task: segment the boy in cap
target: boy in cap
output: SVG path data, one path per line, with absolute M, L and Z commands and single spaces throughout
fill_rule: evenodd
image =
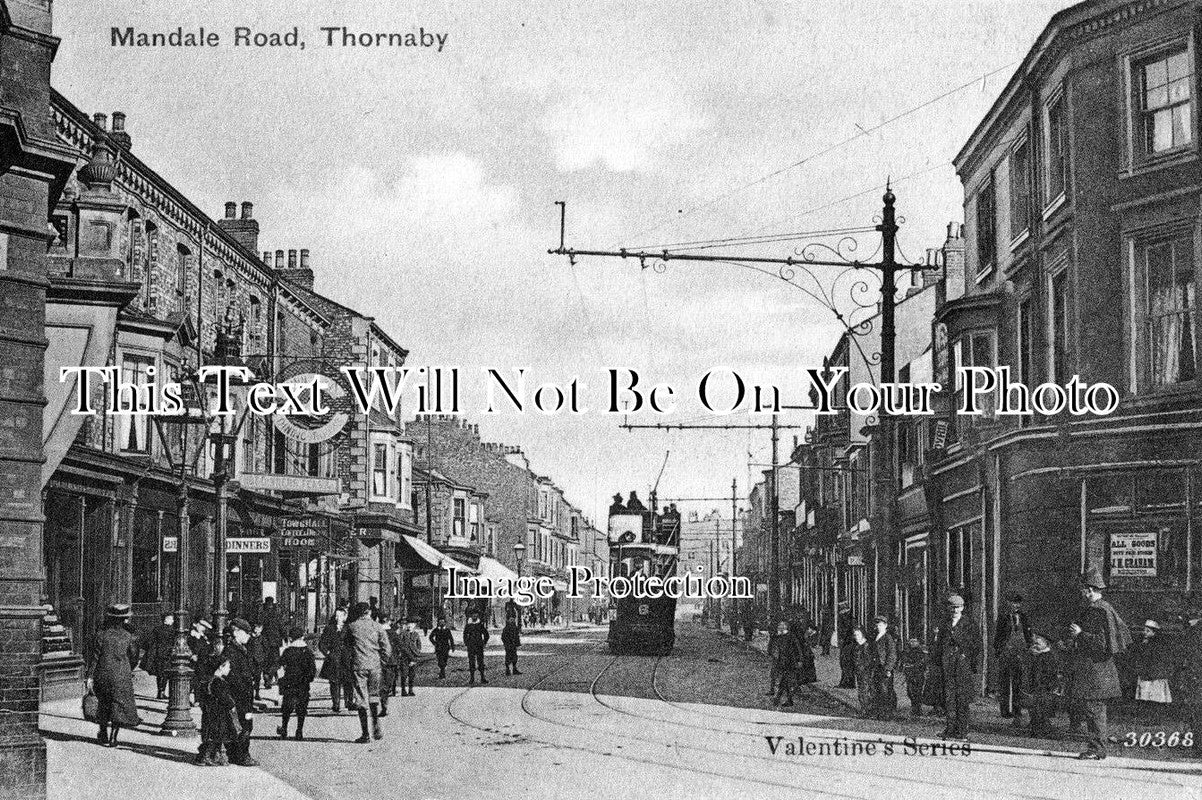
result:
M 227 679 L 242 731 L 226 746 L 230 762 L 242 766 L 258 766 L 258 762 L 249 753 L 250 737 L 253 727 L 254 696 L 258 667 L 253 663 L 247 648 L 254 629 L 244 618 L 234 618 L 230 624 L 232 643 L 223 650 L 223 656 L 229 659 L 230 669 Z
M 1071 667 L 1068 693 L 1087 729 L 1087 748 L 1078 756 L 1082 760 L 1100 760 L 1106 758 L 1107 722 L 1107 701 L 1122 695 L 1115 657 L 1130 648 L 1131 640 L 1127 628 L 1115 610 L 1102 596 L 1105 585 L 1100 569 L 1091 566 L 1082 577 L 1080 593 L 1085 605 L 1074 622 L 1069 626 Z
M 295 713 L 296 721 L 295 739 L 303 740 L 303 732 L 310 696 L 310 687 L 317 674 L 315 657 L 304 638 L 304 630 L 298 626 L 292 626 L 287 633 L 288 641 L 279 660 L 284 673 L 278 682 L 282 701 L 282 723 L 276 730 L 281 739 L 287 737 L 290 717 Z
M 436 627 L 429 633 L 429 639 L 434 648 L 440 679 L 444 679 L 450 652 L 454 651 L 455 645 L 453 634 L 447 624 L 445 617 L 439 617 Z
M 417 632 L 417 620 L 412 618 L 407 621 L 404 629 L 400 634 L 401 652 L 397 659 L 397 666 L 402 685 L 402 695 L 415 696 L 415 673 L 421 650 L 420 636 Z

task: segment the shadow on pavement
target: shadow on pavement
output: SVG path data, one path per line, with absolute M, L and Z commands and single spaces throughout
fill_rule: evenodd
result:
M 144 755 L 176 763 L 185 763 L 190 764 L 195 761 L 195 753 L 153 746 L 133 741 L 123 741 L 119 740 L 117 749 L 123 749 Z M 100 748 L 93 737 L 90 737 L 43 729 L 41 733 L 44 738 L 62 742 L 80 742 L 89 743 Z

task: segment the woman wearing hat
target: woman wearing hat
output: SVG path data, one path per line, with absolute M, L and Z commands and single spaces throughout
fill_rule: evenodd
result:
M 135 727 L 141 723 L 135 699 L 132 672 L 138 661 L 139 651 L 136 637 L 130 626 L 132 611 L 129 605 L 117 604 L 108 607 L 102 628 L 96 634 L 87 673 L 87 684 L 99 702 L 97 741 L 109 747 L 116 746 L 118 734 L 121 727 Z
M 1156 710 L 1173 702 L 1168 679 L 1174 674 L 1173 654 L 1170 641 L 1161 634 L 1161 625 L 1155 620 L 1148 619 L 1144 624 L 1143 637 L 1131 647 L 1130 662 L 1136 674 L 1135 696 L 1149 717 L 1155 722 Z

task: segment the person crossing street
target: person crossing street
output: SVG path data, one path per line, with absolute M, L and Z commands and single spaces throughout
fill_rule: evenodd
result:
M 489 638 L 489 633 L 487 629 L 480 621 L 479 614 L 473 610 L 468 617 L 468 623 L 464 626 L 463 637 L 464 645 L 467 650 L 469 665 L 469 684 L 474 684 L 476 671 L 480 672 L 480 683 L 485 684 L 490 683 L 485 676 L 484 657 L 484 651 Z
M 354 608 L 353 622 L 346 626 L 345 640 L 350 662 L 353 685 L 353 695 L 361 726 L 361 734 L 356 743 L 369 743 L 373 738 L 377 740 L 384 738 L 379 716 L 383 658 L 391 656 L 391 648 L 386 631 L 372 616 L 370 604 L 360 601 Z M 369 712 L 371 725 L 369 730 Z

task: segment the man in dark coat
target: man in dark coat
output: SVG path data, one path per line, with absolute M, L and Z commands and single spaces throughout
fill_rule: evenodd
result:
M 136 636 L 131 628 L 132 608 L 125 604 L 116 604 L 108 607 L 103 626 L 96 634 L 87 673 L 87 686 L 95 695 L 98 701 L 98 726 L 97 741 L 109 747 L 115 747 L 120 727 L 135 727 L 141 723 L 134 694 L 132 671 L 138 662 L 139 650 Z
M 348 655 L 344 639 L 347 615 L 346 609 L 340 607 L 324 628 L 318 643 L 318 648 L 324 657 L 320 673 L 321 679 L 328 680 L 333 710 L 336 714 L 341 711 L 341 701 L 344 696 L 349 710 L 352 705 L 351 693 L 347 689 L 349 674 Z
M 1101 598 L 1105 584 L 1099 568 L 1089 567 L 1082 579 L 1079 591 L 1086 604 L 1068 630 L 1071 636 L 1069 679 L 1067 694 L 1087 728 L 1087 749 L 1078 756 L 1082 759 L 1099 760 L 1106 758 L 1107 722 L 1107 701 L 1121 696 L 1121 687 L 1115 657 L 1130 648 L 1131 640 L 1126 626 L 1111 605 Z
M 1185 615 L 1186 627 L 1179 639 L 1177 684 L 1174 693 L 1174 700 L 1181 704 L 1189 731 L 1193 733 L 1193 752 L 1195 756 L 1202 756 L 1202 606 L 1190 606 Z
M 415 696 L 415 679 L 417 662 L 420 658 L 421 648 L 420 636 L 417 632 L 417 619 L 411 619 L 406 623 L 404 628 L 398 632 L 397 642 L 399 649 L 394 655 L 401 684 L 401 696 Z
M 282 646 L 284 642 L 285 629 L 274 597 L 266 597 L 260 612 L 259 623 L 263 629 L 260 635 L 263 656 L 262 667 L 264 688 L 271 688 L 278 672 Z
M 170 675 L 175 636 L 174 615 L 170 613 L 162 614 L 160 623 L 153 628 L 147 641 L 142 661 L 142 665 L 146 672 L 156 678 L 156 699 L 164 699 Z
M 947 714 L 947 725 L 940 738 L 968 740 L 971 701 L 977 696 L 977 676 L 981 670 L 979 629 L 964 615 L 965 606 L 962 596 L 954 594 L 947 598 L 948 615 L 938 632 L 934 647 L 933 657 L 941 665 Z
M 996 622 L 993 643 L 994 652 L 998 660 L 998 695 L 1001 717 L 1013 718 L 1016 726 L 1021 724 L 1021 698 L 1025 681 L 1024 675 L 1032 642 L 1032 633 L 1026 614 L 1021 608 L 1022 596 L 1015 592 L 1007 596 L 1006 609 L 1000 610 Z
M 463 642 L 468 654 L 469 668 L 469 684 L 475 684 L 475 672 L 479 670 L 482 685 L 490 683 L 485 676 L 484 661 L 484 652 L 489 636 L 487 628 L 480 622 L 479 615 L 473 611 L 469 616 L 463 632 Z
M 501 638 L 505 653 L 505 665 L 506 675 L 518 675 L 523 674 L 518 670 L 517 661 L 517 654 L 521 641 L 516 615 L 507 617 L 506 622 L 501 634 Z
M 250 738 L 253 727 L 254 695 L 259 675 L 257 666 L 252 660 L 247 648 L 253 632 L 251 624 L 243 618 L 234 618 L 230 624 L 232 642 L 223 650 L 223 656 L 229 660 L 231 670 L 226 680 L 241 726 L 240 734 L 226 746 L 230 763 L 242 766 L 258 766 L 258 762 L 249 754 Z
M 444 617 L 440 617 L 436 626 L 429 634 L 429 639 L 434 648 L 437 663 L 439 670 L 439 678 L 444 680 L 446 667 L 450 654 L 455 648 L 454 637 Z
M 777 689 L 773 702 L 784 707 L 794 706 L 794 695 L 803 646 L 798 636 L 792 628 L 782 621 L 777 626 L 777 634 L 770 646 L 770 654 L 773 659 L 774 670 L 777 676 Z
M 877 615 L 874 621 L 876 632 L 872 644 L 874 660 L 874 668 L 873 672 L 875 707 L 872 713 L 878 718 L 889 718 L 896 709 L 897 701 L 894 676 L 898 663 L 898 649 L 896 641 L 888 630 L 888 617 L 884 615 Z
M 846 603 L 840 603 L 840 610 L 838 623 L 840 676 L 839 688 L 856 688 L 856 653 L 857 645 L 853 632 L 855 626 L 850 613 L 850 606 Z

